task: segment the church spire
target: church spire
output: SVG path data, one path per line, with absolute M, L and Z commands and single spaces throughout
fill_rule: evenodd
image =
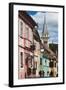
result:
M 48 31 L 47 26 L 46 15 L 46 11 L 44 14 L 44 21 L 42 33 L 42 42 L 44 45 L 48 45 Z
M 46 11 L 44 14 L 44 21 L 42 33 L 42 37 L 43 37 L 47 34 L 48 35 L 47 25 L 46 16 Z
M 43 26 L 42 37 L 44 33 L 44 29 L 46 21 L 46 16 L 44 16 L 44 21 Z

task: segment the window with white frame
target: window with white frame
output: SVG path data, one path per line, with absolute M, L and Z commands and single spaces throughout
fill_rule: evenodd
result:
M 20 35 L 22 38 L 23 32 L 23 24 L 21 20 L 20 25 Z
M 29 29 L 30 28 L 26 27 L 26 37 L 28 40 L 29 36 Z

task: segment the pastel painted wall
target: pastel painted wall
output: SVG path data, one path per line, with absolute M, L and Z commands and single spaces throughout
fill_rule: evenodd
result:
M 20 23 L 22 22 L 23 28 L 22 28 L 23 30 L 22 30 L 22 36 L 23 38 L 21 38 L 19 37 L 19 40 L 18 40 L 19 41 L 19 45 L 23 46 L 24 47 L 25 44 L 27 47 L 30 47 L 30 45 L 33 43 L 33 32 L 32 32 L 32 29 L 22 20 L 20 18 L 18 19 L 19 35 L 20 36 L 20 33 L 21 33 L 21 24 Z M 24 38 L 29 39 L 24 41 L 23 37 Z M 26 30 L 28 28 L 28 30 Z M 27 33 L 28 33 L 28 36 Z M 28 41 L 29 40 L 29 41 Z
M 34 43 L 36 48 L 34 52 L 34 58 L 35 56 L 34 61 L 38 62 L 37 63 L 37 67 L 36 72 L 36 77 L 39 77 L 39 71 L 40 59 L 40 43 L 35 40 L 34 39 Z
M 56 77 L 58 73 L 58 62 L 54 61 L 54 66 L 53 67 L 49 67 L 49 72 L 50 74 L 52 70 L 53 73 L 53 76 Z M 55 65 L 56 62 L 56 67 Z
M 42 61 L 42 65 L 40 65 L 40 70 L 43 71 L 44 71 L 44 77 L 50 76 L 49 75 L 49 59 L 45 57 L 44 58 L 42 54 L 41 56 Z
M 33 43 L 33 33 L 32 33 L 32 29 L 21 19 L 20 18 L 18 19 L 18 26 L 19 28 L 18 28 L 19 35 L 18 35 L 18 51 L 19 51 L 19 57 L 18 58 L 19 65 L 18 65 L 18 78 L 21 79 L 25 78 L 25 73 L 27 73 L 26 69 L 27 70 L 27 68 L 25 63 L 25 58 L 26 56 L 25 56 L 25 53 L 32 55 L 33 53 L 30 52 L 30 51 L 28 51 L 28 50 L 24 49 L 25 46 L 29 48 L 30 46 Z M 21 59 L 20 59 L 20 52 L 22 52 L 23 53 L 23 67 L 21 67 Z M 21 23 L 22 23 L 22 35 L 21 35 Z M 26 30 L 26 29 L 28 29 Z M 27 34 L 27 33 L 29 33 Z M 20 37 L 20 36 L 22 36 Z M 21 37 L 23 37 L 21 38 Z M 28 30 L 28 31 L 27 31 Z M 24 39 L 25 38 L 25 39 Z M 23 47 L 23 48 L 22 48 Z

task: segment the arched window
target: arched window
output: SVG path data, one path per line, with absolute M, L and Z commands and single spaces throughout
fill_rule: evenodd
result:
M 50 74 L 51 77 L 53 77 L 53 71 L 51 71 Z
M 51 67 L 53 67 L 53 62 L 50 62 L 49 65 Z
M 42 70 L 40 70 L 39 73 L 40 77 L 44 77 L 45 72 Z
M 49 71 L 47 71 L 47 77 L 49 75 Z

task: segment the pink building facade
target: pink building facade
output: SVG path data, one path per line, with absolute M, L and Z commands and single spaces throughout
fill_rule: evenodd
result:
M 35 42 L 34 37 L 33 31 L 35 26 L 37 26 L 37 25 L 33 19 L 24 11 L 19 11 L 18 16 L 18 65 L 19 63 L 18 68 L 18 78 L 21 79 L 33 77 L 36 77 L 36 74 L 38 77 L 37 69 L 38 71 L 37 67 L 38 69 L 37 62 L 34 57 L 35 55 L 33 54 L 37 54 L 35 52 L 35 47 L 34 40 Z M 37 45 L 38 45 L 38 52 L 40 52 L 39 47 L 40 49 L 40 46 L 39 41 Z

